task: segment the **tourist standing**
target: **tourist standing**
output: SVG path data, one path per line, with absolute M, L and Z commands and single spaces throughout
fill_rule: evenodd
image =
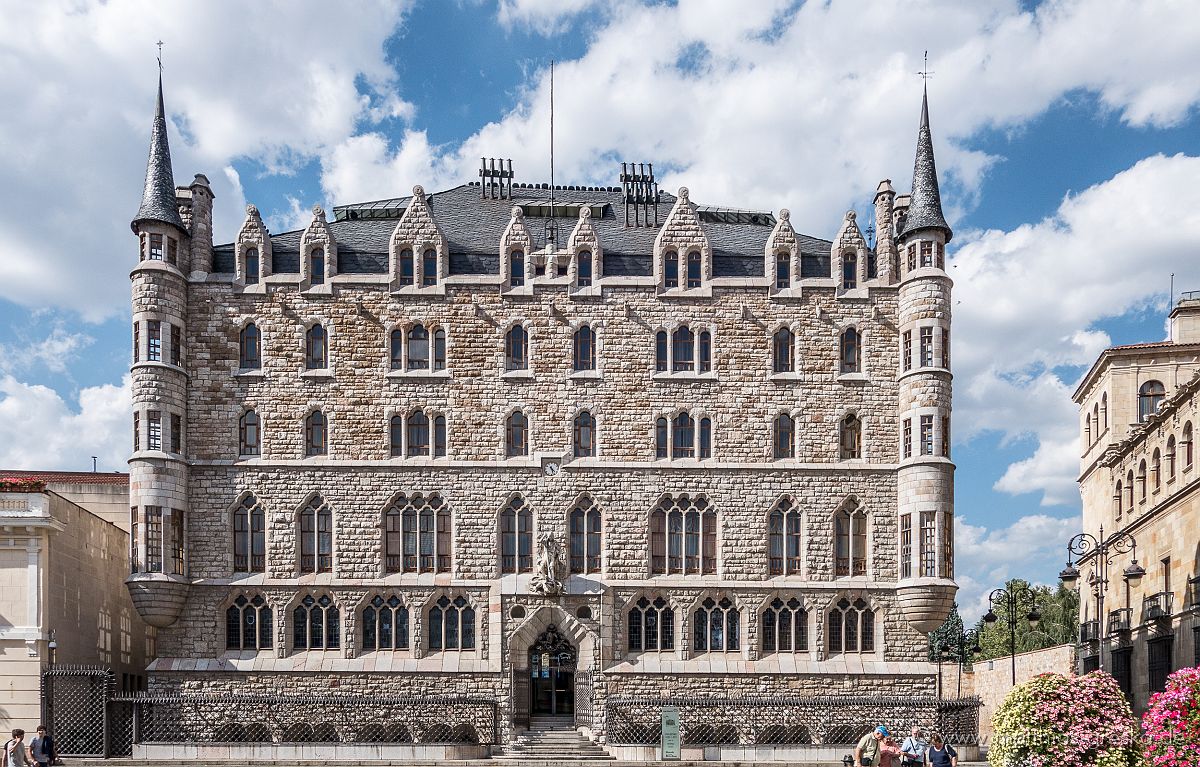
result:
M 17 728 L 12 731 L 12 738 L 4 745 L 4 767 L 31 767 L 33 761 L 28 745 L 24 741 L 24 730 Z
M 854 755 L 854 767 L 879 767 L 882 750 L 881 743 L 888 735 L 886 727 L 881 725 L 871 732 L 863 736 L 855 748 Z
M 58 759 L 56 746 L 52 737 L 48 735 L 45 725 L 39 725 L 35 736 L 30 743 L 30 749 L 33 759 L 39 767 L 48 767 Z
M 901 767 L 912 767 L 925 764 L 925 757 L 928 744 L 920 727 L 913 726 L 909 737 L 905 738 L 901 746 Z
M 931 738 L 931 744 L 927 751 L 927 760 L 930 767 L 957 767 L 957 754 L 954 748 L 948 744 L 946 744 L 940 734 L 934 733 Z

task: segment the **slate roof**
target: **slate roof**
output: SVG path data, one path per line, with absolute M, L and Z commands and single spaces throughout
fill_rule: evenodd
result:
M 947 242 L 951 239 L 952 232 L 943 215 L 929 121 L 927 93 L 922 98 L 922 108 L 914 168 L 911 197 L 903 232 L 908 233 L 923 229 L 940 229 L 945 233 Z
M 164 109 L 162 82 L 160 73 L 155 112 L 142 201 L 132 226 L 142 221 L 156 221 L 176 226 L 182 231 L 186 231 L 178 212 Z
M 499 251 L 502 234 L 510 220 L 512 207 L 527 202 L 525 221 L 537 251 L 545 246 L 545 217 L 530 214 L 534 204 L 549 207 L 550 189 L 532 185 L 514 185 L 511 199 L 483 199 L 478 184 L 465 184 L 426 196 L 435 218 L 448 241 L 451 274 L 499 274 Z M 651 253 L 659 227 L 626 227 L 622 190 L 614 187 L 561 187 L 555 191 L 556 206 L 580 204 L 601 208 L 601 214 L 592 218 L 602 248 L 605 275 L 652 275 Z M 340 273 L 387 273 L 389 239 L 410 197 L 335 207 L 330 227 L 337 242 Z M 764 248 L 775 222 L 773 214 L 700 207 L 714 258 L 714 276 L 763 277 Z M 797 234 L 804 276 L 828 277 L 831 241 Z M 299 272 L 300 230 L 272 235 L 273 273 Z M 214 248 L 214 272 L 234 272 L 233 244 Z M 558 211 L 559 247 L 564 247 L 578 214 Z M 676 197 L 664 192 L 657 206 L 659 226 L 665 222 Z

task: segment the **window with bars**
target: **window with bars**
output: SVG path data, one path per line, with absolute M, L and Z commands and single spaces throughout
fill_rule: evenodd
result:
M 680 326 L 672 332 L 672 363 L 671 368 L 672 372 L 683 372 L 695 370 L 695 338 L 693 332 L 686 326 Z
M 259 416 L 254 409 L 244 411 L 239 420 L 239 455 L 246 456 L 260 455 L 261 450 L 261 424 Z
M 176 366 L 180 366 L 182 362 L 182 344 L 181 327 L 169 323 L 171 344 L 170 355 L 170 363 Z
M 600 573 L 602 568 L 602 520 L 600 511 L 590 496 L 583 496 L 568 515 L 570 538 L 570 572 L 583 574 Z
M 1173 636 L 1165 636 L 1150 640 L 1147 644 L 1147 671 L 1148 689 L 1151 694 L 1165 691 L 1167 679 L 1172 670 Z
M 243 369 L 261 369 L 261 338 L 259 329 L 255 323 L 248 323 L 239 333 L 239 367 Z
M 428 614 L 428 644 L 430 650 L 471 650 L 475 648 L 476 637 L 476 611 L 463 596 L 457 596 L 452 600 L 446 596 L 441 596 L 435 603 Z
M 808 614 L 799 601 L 793 597 L 786 602 L 776 597 L 764 610 L 760 617 L 760 638 L 763 655 L 778 653 L 795 652 L 805 652 L 809 651 L 808 634 Z
M 1113 650 L 1111 655 L 1112 673 L 1117 682 L 1119 687 L 1129 701 L 1133 701 L 1132 676 L 1132 647 L 1126 647 Z
M 843 509 L 835 514 L 835 577 L 865 576 L 867 571 L 867 545 L 866 516 L 864 512 Z
M 429 332 L 423 325 L 418 323 L 409 328 L 407 332 L 407 370 L 426 370 L 430 368 L 430 345 Z
M 499 522 L 500 536 L 500 572 L 504 574 L 532 572 L 533 563 L 532 553 L 533 541 L 533 517 L 531 509 L 523 497 L 518 495 L 510 499 L 500 514 Z
M 162 451 L 162 425 L 161 412 L 157 410 L 147 410 L 147 449 L 153 451 Z
M 340 610 L 328 595 L 317 597 L 307 594 L 293 610 L 293 649 L 336 649 L 340 647 Z
M 146 572 L 163 572 L 163 508 L 159 506 L 143 506 L 146 540 Z
M 332 572 L 333 542 L 332 536 L 333 524 L 331 508 L 318 496 L 310 500 L 298 514 L 299 548 L 299 571 L 303 573 Z
M 674 612 L 663 597 L 657 597 L 652 601 L 643 595 L 630 609 L 627 615 L 627 648 L 630 653 L 671 651 L 675 649 L 674 622 Z
M 400 494 L 384 513 L 385 572 L 424 573 L 447 573 L 451 571 L 452 555 L 451 530 L 451 511 L 440 495 L 416 493 L 412 495 Z
M 900 579 L 906 579 L 912 577 L 912 514 L 903 514 L 900 518 Z
M 789 497 L 780 500 L 768 515 L 768 569 L 771 576 L 800 574 L 802 570 L 802 555 L 801 514 L 799 509 Z
M 920 515 L 920 573 L 922 577 L 936 577 L 937 573 L 936 518 L 936 512 L 930 511 L 923 511 Z
M 576 415 L 573 420 L 572 433 L 572 447 L 574 457 L 592 457 L 596 455 L 596 422 L 591 413 L 585 410 Z
M 232 512 L 233 546 L 233 571 L 238 572 L 265 572 L 265 513 L 261 505 L 254 496 L 246 496 Z
M 875 618 L 874 613 L 863 599 L 859 598 L 852 603 L 843 597 L 829 612 L 827 620 L 828 650 L 830 655 L 849 653 L 870 653 L 875 651 Z
M 273 645 L 272 628 L 272 610 L 262 595 L 256 595 L 249 598 L 240 594 L 226 610 L 226 650 L 256 650 L 271 649 Z
M 392 595 L 386 599 L 378 595 L 372 598 L 362 610 L 362 650 L 368 651 L 409 649 L 410 643 L 409 635 L 410 615 L 409 609 L 398 596 Z
M 156 320 L 149 320 L 147 323 L 147 333 L 148 337 L 147 356 L 148 361 L 162 361 L 162 339 L 161 322 Z
M 716 570 L 716 544 L 717 514 L 707 496 L 682 494 L 677 496 L 664 496 L 650 515 L 651 571 L 652 575 L 669 574 L 714 574 Z
M 574 371 L 587 371 L 596 369 L 596 333 L 590 326 L 584 325 L 576 330 L 573 335 L 572 367 Z
M 735 652 L 739 650 L 739 630 L 740 612 L 728 598 L 723 598 L 717 601 L 709 597 L 704 600 L 692 616 L 692 645 L 691 649 L 693 653 L 717 652 Z
M 795 371 L 795 358 L 794 354 L 795 336 L 790 329 L 781 328 L 772 335 L 772 369 L 774 373 L 790 373 Z
M 305 358 L 305 368 L 311 370 L 324 369 L 328 367 L 328 336 L 322 324 L 315 324 L 306 331 Z

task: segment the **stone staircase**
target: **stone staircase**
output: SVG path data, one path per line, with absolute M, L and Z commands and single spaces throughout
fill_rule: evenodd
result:
M 533 765 L 541 762 L 556 764 L 601 761 L 614 759 L 602 747 L 582 735 L 575 729 L 573 717 L 568 716 L 558 717 L 531 717 L 529 729 L 504 748 L 504 753 L 494 758 L 498 761 L 516 762 L 525 765 Z

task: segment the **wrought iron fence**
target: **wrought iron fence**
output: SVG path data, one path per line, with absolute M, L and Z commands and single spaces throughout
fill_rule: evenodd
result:
M 44 705 L 43 718 L 53 734 L 60 754 L 74 757 L 105 756 L 108 750 L 106 740 L 109 728 L 107 703 L 115 687 L 114 672 L 107 667 L 85 666 L 53 666 L 42 669 L 41 683 Z
M 1091 620 L 1080 623 L 1080 643 L 1087 643 L 1094 642 L 1099 639 L 1100 623 L 1098 620 Z
M 661 709 L 665 706 L 678 707 L 680 714 L 681 736 L 684 745 L 765 745 L 852 744 L 882 723 L 897 732 L 907 732 L 914 724 L 939 732 L 952 744 L 977 744 L 980 700 L 976 697 L 940 700 L 929 697 L 895 697 L 818 696 L 813 697 L 765 696 L 740 698 L 694 697 L 664 698 L 610 698 L 607 703 L 605 735 L 607 743 L 618 745 L 657 745 L 661 736 Z
M 586 727 L 590 729 L 595 727 L 594 714 L 594 698 L 593 679 L 590 671 L 582 671 L 576 673 L 574 678 L 575 688 L 574 706 L 575 723 L 576 727 Z
M 1151 621 L 1171 618 L 1174 605 L 1174 592 L 1160 592 L 1143 598 L 1143 621 Z
M 1126 631 L 1130 630 L 1132 622 L 1132 608 L 1122 608 L 1109 612 L 1108 621 L 1108 634 L 1115 634 L 1122 631 Z

